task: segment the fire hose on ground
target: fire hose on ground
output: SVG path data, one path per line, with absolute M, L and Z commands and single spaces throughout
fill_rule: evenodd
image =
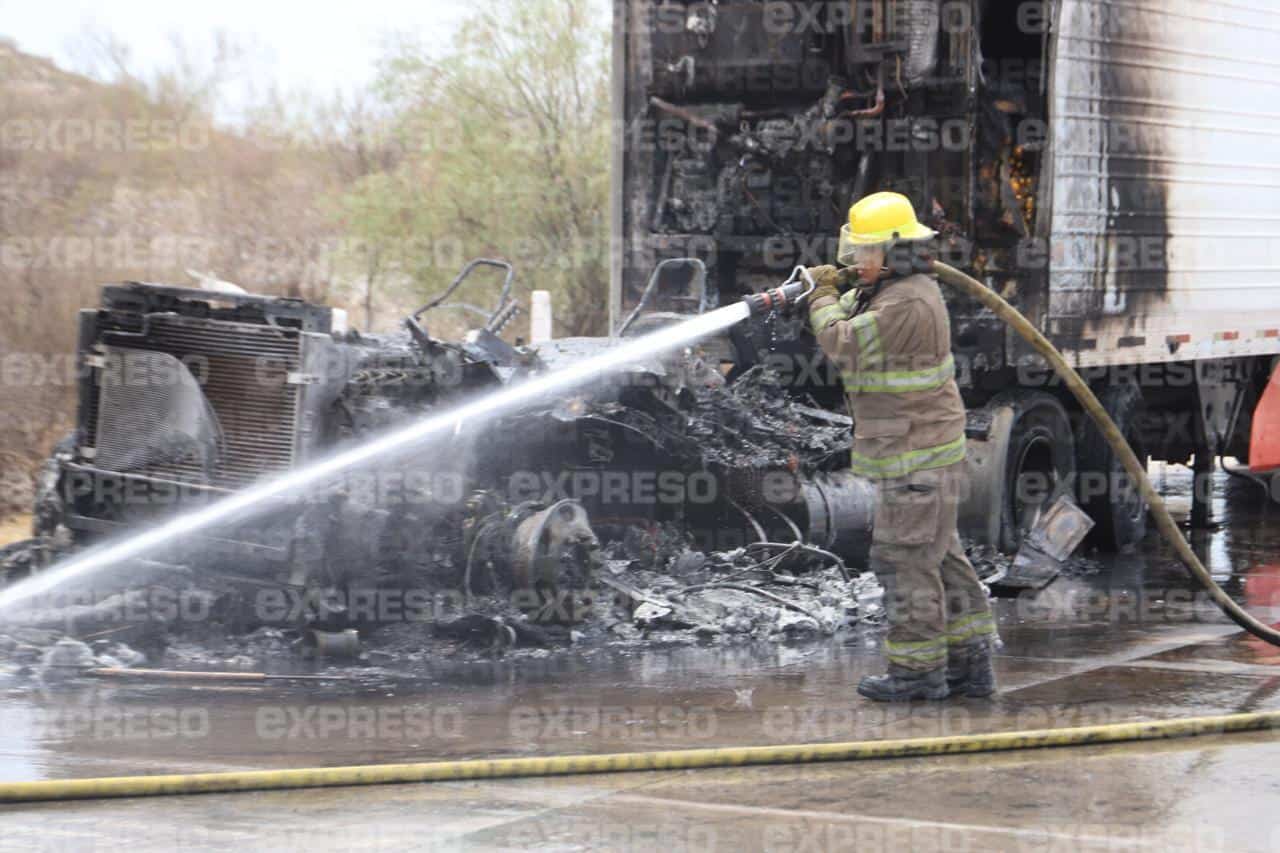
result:
M 1280 726 L 1280 711 L 971 735 L 833 743 L 694 749 L 607 754 L 444 761 L 415 763 L 60 780 L 0 784 L 0 802 L 54 801 L 412 783 L 480 780 L 737 767 L 760 765 L 785 765 L 953 755 L 1157 740 L 1265 730 Z
M 1280 710 L 1216 716 L 1066 728 L 921 738 L 541 757 L 439 761 L 416 763 L 0 783 L 0 802 L 49 801 L 348 786 L 718 768 L 936 756 L 1120 743 L 1266 730 L 1280 727 Z M 1158 529 L 1178 554 L 1191 576 L 1207 590 L 1216 605 L 1241 628 L 1273 645 L 1280 645 L 1280 632 L 1247 613 L 1218 586 L 1181 533 L 1120 430 L 1087 385 L 1050 342 L 1012 306 L 980 282 L 942 263 L 933 263 L 939 280 L 980 301 L 1028 342 L 1047 360 L 1096 424 L 1149 505 Z M 794 305 L 813 284 L 797 281 L 761 297 L 765 310 Z

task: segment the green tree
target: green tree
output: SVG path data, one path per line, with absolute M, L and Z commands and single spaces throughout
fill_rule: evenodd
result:
M 606 327 L 609 231 L 607 208 L 609 147 L 608 28 L 590 0 L 496 0 L 463 24 L 450 49 L 434 54 L 411 42 L 396 45 L 385 60 L 377 91 L 394 114 L 393 127 L 404 156 L 392 172 L 363 180 L 347 195 L 343 208 L 360 244 L 359 258 L 370 287 L 377 278 L 402 281 L 416 297 L 437 293 L 471 256 L 505 257 L 517 266 L 522 290 L 544 289 L 552 291 L 560 333 L 602 334 Z M 492 306 L 494 282 L 485 280 L 489 293 L 459 294 L 462 301 Z

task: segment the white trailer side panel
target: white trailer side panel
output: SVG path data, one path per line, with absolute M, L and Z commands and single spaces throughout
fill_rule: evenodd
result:
M 1060 0 L 1051 57 L 1050 151 L 1045 177 L 1052 181 L 1047 328 L 1081 366 L 1280 353 L 1280 7 L 1260 0 L 1218 3 L 1181 0 Z

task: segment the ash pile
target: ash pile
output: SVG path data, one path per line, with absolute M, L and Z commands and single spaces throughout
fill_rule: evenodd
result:
M 613 618 L 606 626 L 611 634 L 627 639 L 686 640 L 689 635 L 703 639 L 730 638 L 780 639 L 834 634 L 861 621 L 878 622 L 882 617 L 880 586 L 869 573 L 855 578 L 837 557 L 820 549 L 800 543 L 760 542 L 731 551 L 707 554 L 684 547 L 678 534 L 660 530 L 655 542 L 638 535 L 635 541 L 616 544 L 611 551 L 625 556 L 609 560 L 600 585 L 615 592 Z M 627 556 L 633 552 L 646 555 L 651 548 L 659 558 L 646 566 L 645 560 Z

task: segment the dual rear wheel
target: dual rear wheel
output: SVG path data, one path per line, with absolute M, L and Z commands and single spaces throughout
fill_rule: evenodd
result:
M 1079 412 L 1074 419 L 1057 397 L 1046 392 L 1021 390 L 1000 393 L 987 404 L 994 424 L 1008 431 L 1003 466 L 991 465 L 991 476 L 1003 476 L 1003 482 L 990 492 L 999 514 L 997 544 L 1003 551 L 1015 551 L 1042 511 L 1063 492 L 1069 491 L 1096 522 L 1091 538 L 1095 545 L 1107 550 L 1124 550 L 1137 544 L 1146 535 L 1147 506 L 1099 430 L 1088 417 Z M 1142 394 L 1135 384 L 1111 385 L 1099 392 L 1099 399 L 1125 435 L 1140 459 L 1147 459 L 1137 427 L 1142 411 Z

